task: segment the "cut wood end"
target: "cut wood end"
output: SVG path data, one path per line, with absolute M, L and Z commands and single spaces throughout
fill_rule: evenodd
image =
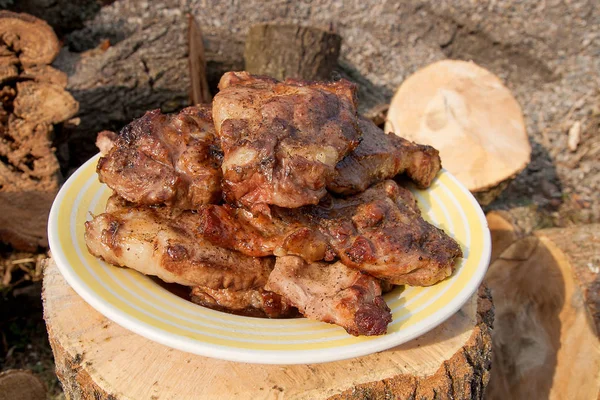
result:
M 490 262 L 491 265 L 501 254 L 523 235 L 505 216 L 502 211 L 492 211 L 486 215 L 486 218 L 491 235 L 492 243 L 492 252 Z
M 27 66 L 39 64 L 50 64 L 57 56 L 60 50 L 60 44 L 53 30 L 46 22 L 42 20 L 27 14 L 7 11 L 0 11 L 0 43 L 7 49 L 18 55 L 19 61 L 23 66 Z
M 31 400 L 46 400 L 46 385 L 36 376 L 31 371 L 25 370 L 8 370 L 0 373 L 0 400 L 24 399 Z
M 452 60 L 443 60 L 427 66 L 406 79 L 393 97 L 388 114 L 385 129 L 415 142 L 432 145 L 439 150 L 443 165 L 473 192 L 484 192 L 507 180 L 512 179 L 526 167 L 530 160 L 531 148 L 527 135 L 521 108 L 511 93 L 495 75 L 471 62 Z
M 487 217 L 492 236 L 492 246 L 496 255 L 487 272 L 485 281 L 492 291 L 496 310 L 493 335 L 493 360 L 492 377 L 486 393 L 488 399 L 531 398 L 596 399 L 600 391 L 600 345 L 594 323 L 598 324 L 600 317 L 598 310 L 598 279 L 580 276 L 577 271 L 598 252 L 600 225 L 596 224 L 571 228 L 558 228 L 536 231 L 534 235 L 519 237 L 515 227 L 500 214 L 490 213 Z
M 306 365 L 269 365 L 238 363 L 199 356 L 168 348 L 137 335 L 108 320 L 92 308 L 70 288 L 60 273 L 54 261 L 45 261 L 43 293 L 44 313 L 50 343 L 55 356 L 58 375 L 68 398 L 122 399 L 127 398 L 146 398 L 150 387 L 157 398 L 204 398 L 217 399 L 246 398 L 342 399 L 377 398 L 434 398 L 479 399 L 488 381 L 491 358 L 491 329 L 493 317 L 493 307 L 489 291 L 482 288 L 455 314 L 436 328 L 411 341 L 382 352 L 337 362 Z M 199 371 L 212 371 L 212 377 L 197 379 Z M 124 380 L 121 376 L 136 376 L 135 380 Z M 231 376 L 227 381 L 219 378 L 225 375 Z M 146 362 L 154 359 L 162 361 L 158 363 Z

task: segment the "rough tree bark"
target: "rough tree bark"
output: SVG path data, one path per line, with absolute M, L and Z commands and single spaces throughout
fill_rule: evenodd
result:
M 244 56 L 245 62 L 245 68 L 249 73 L 267 75 L 279 80 L 290 78 L 306 80 L 331 80 L 333 71 L 336 66 L 340 51 L 342 39 L 338 34 L 315 27 L 307 27 L 289 24 L 259 24 L 250 28 L 246 40 Z
M 68 88 L 81 105 L 78 116 L 82 122 L 64 135 L 61 141 L 60 155 L 64 158 L 63 162 L 71 166 L 78 166 L 98 151 L 94 146 L 96 133 L 103 130 L 118 131 L 133 119 L 139 117 L 149 110 L 159 108 L 164 112 L 174 112 L 188 105 L 190 84 L 188 61 L 188 24 L 186 18 L 173 18 L 150 22 L 125 39 L 105 49 L 101 48 L 82 53 L 73 53 L 64 48 L 54 65 L 70 74 Z M 207 64 L 207 75 L 209 86 L 214 88 L 224 71 L 243 69 L 242 51 L 243 43 L 224 30 L 214 31 L 203 34 Z M 226 47 L 221 46 L 223 36 L 231 38 Z

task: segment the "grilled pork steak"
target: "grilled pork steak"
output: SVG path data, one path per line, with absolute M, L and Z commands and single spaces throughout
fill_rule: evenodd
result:
M 116 139 L 106 132 L 100 133 L 97 142 L 103 154 L 98 163 L 97 170 L 100 180 L 127 200 L 142 205 L 154 205 L 163 204 L 182 209 L 194 209 L 203 204 L 215 202 L 221 200 L 221 167 L 222 155 L 215 134 L 210 105 L 199 105 L 183 109 L 179 114 L 167 115 L 161 114 L 159 110 L 151 111 L 123 128 Z
M 391 313 L 383 298 L 379 281 L 372 277 L 357 270 L 349 268 L 339 262 L 332 264 L 322 262 L 308 263 L 301 258 L 293 256 L 278 257 L 274 269 L 265 288 L 286 297 L 304 316 L 321 321 L 339 325 L 352 335 L 380 335 L 386 333 L 387 326 L 392 320 Z
M 254 209 L 269 204 L 291 208 L 317 203 L 326 193 L 326 185 L 333 179 L 336 164 L 359 144 L 361 133 L 357 124 L 356 101 L 356 87 L 346 80 L 330 83 L 312 83 L 290 80 L 282 82 L 266 77 L 253 76 L 245 72 L 227 72 L 221 79 L 219 86 L 220 91 L 213 100 L 213 116 L 217 133 L 224 153 L 222 169 L 224 175 L 223 188 L 226 201 Z
M 191 287 L 191 300 L 208 307 L 246 315 L 274 317 L 292 316 L 299 311 L 307 317 L 340 325 L 353 335 L 377 335 L 385 333 L 392 316 L 380 293 L 396 284 L 431 285 L 451 275 L 456 259 L 463 255 L 458 244 L 441 230 L 424 221 L 413 195 L 390 179 L 403 173 L 422 188 L 428 187 L 441 167 L 438 151 L 428 146 L 418 145 L 384 132 L 356 113 L 356 87 L 348 81 L 318 83 L 289 80 L 282 82 L 237 71 L 223 75 L 213 105 L 196 105 L 171 116 L 153 110 L 123 128 L 119 135 L 105 130 L 98 135 L 97 144 L 102 154 L 97 166 L 98 178 L 117 193 L 107 202 L 106 211 L 86 223 L 85 239 L 90 253 L 112 264 L 129 267 L 160 279 Z
M 292 306 L 284 296 L 260 288 L 256 289 L 237 290 L 229 289 L 213 289 L 199 286 L 192 288 L 191 297 L 192 302 L 210 308 L 221 311 L 225 311 L 247 316 L 277 318 L 292 317 L 298 315 L 298 310 Z
M 141 118 L 132 122 L 122 130 L 120 135 L 107 131 L 99 132 L 96 142 L 103 156 L 98 165 L 98 173 L 101 180 L 127 200 L 142 205 L 164 204 L 183 209 L 197 209 L 201 204 L 214 203 L 220 201 L 222 176 L 221 167 L 222 155 L 220 146 L 215 136 L 210 107 L 206 104 L 186 108 L 177 115 L 163 115 L 157 110 L 149 112 Z M 335 193 L 347 195 L 363 191 L 370 185 L 404 172 L 420 187 L 428 187 L 440 168 L 439 152 L 429 146 L 418 145 L 391 134 L 386 134 L 367 119 L 359 118 L 358 125 L 363 133 L 361 144 L 335 165 L 335 171 L 325 170 L 333 166 L 323 164 L 323 157 L 334 148 L 325 144 L 314 143 L 309 146 L 306 142 L 314 142 L 307 134 L 302 139 L 306 143 L 300 143 L 298 137 L 288 138 L 282 133 L 278 139 L 273 132 L 262 132 L 271 140 L 279 140 L 272 150 L 277 150 L 282 157 L 290 157 L 303 162 L 312 157 L 313 166 L 304 171 L 289 164 L 290 170 L 278 170 L 288 181 L 278 181 L 269 188 L 269 182 L 260 183 L 261 179 L 272 180 L 272 175 L 261 175 L 264 171 L 264 164 L 241 186 L 253 182 L 258 185 L 255 190 L 259 197 L 272 195 L 275 190 L 278 196 L 297 189 L 308 194 L 311 190 L 293 185 L 293 172 L 300 180 L 303 173 L 319 178 L 312 173 L 321 168 L 322 178 L 328 181 L 327 189 Z M 239 135 L 239 141 L 247 143 L 249 130 L 238 131 L 232 128 L 231 134 Z M 272 203 L 291 207 L 299 205 L 287 203 L 282 196 L 278 201 Z M 320 182 L 319 195 L 306 204 L 315 203 L 325 192 Z M 350 124 L 347 120 L 343 129 L 348 130 Z M 281 185 L 292 185 L 283 191 Z M 273 169 L 281 167 L 276 161 Z M 342 158 L 341 152 L 335 159 Z M 296 151 L 289 150 L 296 145 Z M 307 131 L 312 127 L 303 126 Z M 237 154 L 238 150 L 230 150 Z
M 334 193 L 346 195 L 355 194 L 363 191 L 373 184 L 394 177 L 399 174 L 404 173 L 421 188 L 428 188 L 442 166 L 438 151 L 430 146 L 416 144 L 393 134 L 386 134 L 367 118 L 359 118 L 359 125 L 363 134 L 361 143 L 348 155 L 336 165 L 336 175 L 333 181 L 328 184 L 327 189 Z
M 281 256 L 293 254 L 298 255 L 309 261 L 316 261 L 325 259 L 331 261 L 336 257 L 329 243 L 329 239 L 318 230 L 314 224 L 307 220 L 293 216 L 288 216 L 284 209 L 271 208 L 268 213 L 257 212 L 253 213 L 243 208 L 237 208 L 227 205 L 207 205 L 198 210 L 200 217 L 199 221 L 198 232 L 213 244 L 238 251 L 244 254 L 254 256 L 265 256 L 272 255 Z
M 263 287 L 274 265 L 274 257 L 253 258 L 234 251 L 215 246 L 197 234 L 198 215 L 190 211 L 176 212 L 167 208 L 150 208 L 126 206 L 118 199 L 113 197 L 108 203 L 106 212 L 85 223 L 85 240 L 90 253 L 112 264 L 119 266 L 126 266 L 147 275 L 154 275 L 166 282 L 173 282 L 188 286 L 203 286 L 215 289 L 228 288 L 239 290 Z
M 355 268 L 381 279 L 397 285 L 429 286 L 451 275 L 457 258 L 462 257 L 462 251 L 457 242 L 442 231 L 423 219 L 413 194 L 390 179 L 373 186 L 362 193 L 343 199 L 332 199 L 313 208 L 312 213 L 317 219 L 320 231 L 330 239 L 330 244 L 345 265 Z
M 245 210 L 226 206 L 208 205 L 198 211 L 201 216 L 198 229 L 206 239 L 217 245 L 229 248 L 250 255 L 297 255 L 308 261 L 332 260 L 337 256 L 346 265 L 363 271 L 394 284 L 407 284 L 419 286 L 428 286 L 445 278 L 452 273 L 456 259 L 463 256 L 459 245 L 442 231 L 424 220 L 421 216 L 414 197 L 410 191 L 397 185 L 394 181 L 388 180 L 373 186 L 362 193 L 343 199 L 327 196 L 318 206 L 308 206 L 296 209 L 271 208 L 269 214 L 253 214 Z

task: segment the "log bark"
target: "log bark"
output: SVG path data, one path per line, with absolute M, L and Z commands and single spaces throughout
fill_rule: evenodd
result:
M 461 310 L 441 325 L 412 341 L 383 352 L 354 359 L 323 364 L 285 366 L 236 363 L 202 357 L 178 351 L 150 341 L 124 329 L 99 314 L 80 298 L 66 283 L 52 260 L 48 260 L 45 271 L 43 297 L 45 318 L 59 378 L 68 399 L 184 398 L 225 398 L 366 399 L 408 398 L 431 399 L 447 398 L 460 399 L 481 399 L 489 378 L 491 356 L 491 326 L 493 318 L 493 308 L 489 292 L 483 288 L 469 300 Z
M 585 225 L 577 227 L 540 230 L 531 235 L 524 236 L 500 214 L 492 213 L 488 215 L 488 223 L 492 232 L 493 245 L 496 249 L 485 281 L 493 293 L 496 310 L 493 337 L 493 368 L 486 396 L 491 399 L 521 398 L 592 399 L 600 395 L 600 345 L 597 328 L 600 318 L 598 313 L 600 277 L 593 267 L 600 264 L 600 225 Z
M 69 75 L 68 89 L 80 104 L 79 116 L 81 123 L 68 131 L 63 131 L 63 136 L 60 140 L 65 164 L 76 168 L 99 151 L 94 144 L 98 132 L 105 130 L 118 132 L 124 125 L 143 115 L 146 111 L 159 108 L 164 112 L 174 112 L 190 104 L 189 93 L 191 85 L 188 60 L 188 22 L 186 18 L 166 18 L 148 23 L 123 40 L 107 48 L 100 48 L 81 53 L 73 53 L 64 48 L 54 65 Z M 214 29 L 203 33 L 205 54 L 207 62 L 207 80 L 210 87 L 216 87 L 218 81 L 225 71 L 243 69 L 243 43 L 224 28 L 223 30 Z
M 246 71 L 254 74 L 267 75 L 279 80 L 290 78 L 305 80 L 333 80 L 332 72 L 337 65 L 342 39 L 338 34 L 315 27 L 307 27 L 290 24 L 259 24 L 251 27 L 247 35 L 244 55 Z
M 192 104 L 206 103 L 210 103 L 212 99 L 206 75 L 206 59 L 202 32 L 198 22 L 193 15 L 188 14 L 188 39 L 189 57 L 190 91 L 190 100 Z

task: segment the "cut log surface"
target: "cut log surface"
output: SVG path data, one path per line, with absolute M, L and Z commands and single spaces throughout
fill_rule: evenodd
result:
M 493 336 L 493 365 L 490 383 L 486 395 L 488 399 L 529 398 L 572 399 L 596 399 L 600 394 L 600 343 L 598 339 L 600 278 L 597 269 L 600 264 L 600 225 L 585 225 L 577 227 L 539 230 L 532 235 L 522 237 L 501 214 L 491 213 L 487 217 L 493 240 L 495 258 L 487 273 L 486 282 L 493 294 L 496 312 Z
M 410 342 L 376 354 L 333 363 L 287 366 L 237 363 L 198 356 L 169 348 L 132 333 L 107 319 L 88 305 L 68 286 L 52 260 L 46 262 L 43 293 L 45 318 L 56 363 L 57 373 L 68 399 L 188 399 L 192 398 L 221 399 L 241 398 L 246 399 L 372 399 L 405 398 L 434 399 L 442 398 L 465 399 L 481 399 L 489 377 L 491 357 L 491 325 L 493 310 L 489 292 L 482 288 L 455 315 L 430 332 Z
M 481 204 L 489 204 L 530 161 L 531 151 L 520 106 L 511 93 L 494 74 L 471 62 L 452 60 L 443 60 L 421 69 L 404 81 L 392 99 L 387 117 L 386 131 L 392 131 L 401 136 L 419 143 L 429 144 L 440 150 L 442 165 L 458 178 L 467 188 L 475 194 Z
M 8 370 L 0 373 L 0 400 L 45 400 L 47 397 L 47 392 L 46 387 L 42 381 L 30 371 L 26 370 Z
M 307 27 L 291 24 L 259 24 L 250 28 L 246 41 L 244 56 L 245 62 L 245 69 L 250 73 L 270 76 L 279 80 L 290 78 L 306 80 L 331 80 L 333 71 L 336 66 L 340 51 L 342 39 L 338 34 L 315 27 Z

